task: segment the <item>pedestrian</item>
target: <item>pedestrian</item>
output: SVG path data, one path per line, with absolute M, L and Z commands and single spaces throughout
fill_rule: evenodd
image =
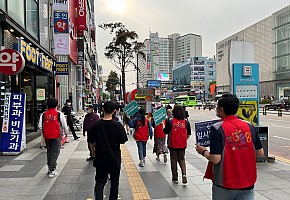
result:
M 91 126 L 95 121 L 99 120 L 99 116 L 94 111 L 94 107 L 91 105 L 89 105 L 87 110 L 87 114 L 85 116 L 83 123 L 83 134 L 84 138 L 86 136 L 86 132 L 88 132 L 88 131 Z M 93 151 L 90 147 L 89 142 L 88 144 L 88 148 L 90 153 L 90 157 L 86 159 L 87 161 L 94 160 Z
M 137 144 L 138 149 L 138 153 L 140 162 L 139 165 L 140 167 L 144 167 L 146 156 L 146 146 L 148 138 L 152 139 L 153 134 L 151 124 L 147 118 L 145 116 L 145 110 L 142 108 L 140 108 L 136 115 L 134 119 L 129 121 L 129 127 L 134 128 L 135 130 L 135 134 L 134 132 L 133 136 Z
M 68 125 L 71 132 L 75 140 L 79 139 L 80 137 L 76 135 L 73 125 L 73 119 L 71 113 L 72 109 L 71 108 L 72 103 L 71 105 L 71 100 L 69 99 L 67 99 L 65 104 L 63 108 L 62 107 L 62 112 L 66 115 L 67 121 L 67 125 Z
M 165 120 L 156 126 L 154 119 L 152 117 L 152 126 L 154 129 L 154 142 L 153 153 L 156 153 L 156 160 L 159 161 L 160 161 L 159 155 L 163 154 L 163 159 L 164 163 L 167 163 L 167 158 L 168 150 L 165 144 L 166 136 L 163 131 Z M 158 110 L 160 108 L 159 106 Z
M 131 132 L 130 128 L 128 124 L 130 119 L 126 114 L 124 114 L 123 119 L 123 124 L 125 124 L 125 128 L 126 128 L 127 135 L 129 135 Z
M 189 118 L 189 114 L 187 110 L 186 111 L 186 106 L 182 106 L 185 112 L 185 118 L 188 119 Z
M 173 118 L 172 109 L 172 107 L 168 104 L 166 108 L 167 118 Z
M 95 157 L 93 165 L 96 169 L 95 182 L 95 200 L 103 200 L 103 190 L 108 178 L 108 174 L 110 174 L 111 187 L 109 200 L 118 200 L 118 194 L 119 180 L 121 165 L 121 153 L 120 144 L 124 144 L 128 139 L 125 131 L 123 126 L 119 123 L 113 120 L 112 119 L 112 115 L 116 110 L 116 102 L 109 101 L 104 104 L 104 117 L 92 124 L 88 132 L 88 141 L 93 151 Z
M 66 135 L 68 132 L 68 128 L 66 122 L 66 120 L 64 114 L 56 110 L 56 109 L 58 105 L 58 100 L 54 98 L 50 98 L 47 100 L 47 104 L 48 110 L 41 114 L 41 115 L 38 126 L 41 130 L 45 139 L 46 146 L 47 150 L 47 158 L 48 172 L 48 176 L 51 178 L 56 176 L 57 174 L 56 170 L 57 160 L 60 152 L 61 144 L 61 140 L 63 133 L 62 131 L 63 129 Z
M 239 106 L 239 99 L 235 96 L 231 94 L 223 94 L 217 105 L 216 114 L 222 120 L 210 127 L 210 151 L 205 147 L 196 144 L 196 151 L 209 160 L 209 162 L 205 178 L 211 178 L 213 183 L 212 192 L 212 200 L 218 200 L 245 199 L 250 200 L 254 200 L 254 186 L 257 177 L 256 156 L 263 156 L 264 152 L 258 135 L 255 129 L 251 123 L 240 119 L 236 116 Z
M 167 118 L 166 123 L 164 130 L 163 130 L 165 134 L 168 134 L 168 148 L 170 152 L 171 169 L 172 175 L 172 181 L 177 184 L 178 180 L 177 163 L 179 163 L 180 169 L 181 167 L 182 177 L 182 183 L 185 184 L 187 183 L 186 170 L 185 155 L 185 151 L 187 147 L 187 139 L 190 137 L 191 133 L 191 127 L 189 122 L 185 118 L 185 112 L 183 108 L 179 105 L 175 105 L 173 109 L 173 118 L 171 119 Z

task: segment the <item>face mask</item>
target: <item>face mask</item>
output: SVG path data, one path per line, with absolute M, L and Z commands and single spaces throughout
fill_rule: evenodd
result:
M 68 106 L 71 106 L 71 103 L 67 103 Z
M 86 110 L 86 113 L 90 113 L 90 110 Z

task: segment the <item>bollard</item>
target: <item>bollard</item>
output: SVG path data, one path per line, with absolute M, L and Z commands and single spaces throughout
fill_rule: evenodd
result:
M 265 106 L 263 109 L 263 115 L 267 115 L 266 109 L 267 110 Z
M 282 111 L 279 107 L 278 112 L 278 116 L 282 116 Z

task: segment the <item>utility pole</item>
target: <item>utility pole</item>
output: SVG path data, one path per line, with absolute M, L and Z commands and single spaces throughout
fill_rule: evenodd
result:
M 138 63 L 139 59 L 138 61 L 138 56 L 139 52 L 137 52 L 137 61 L 136 66 L 137 70 L 136 68 L 137 72 L 137 90 L 139 87 L 139 68 Z

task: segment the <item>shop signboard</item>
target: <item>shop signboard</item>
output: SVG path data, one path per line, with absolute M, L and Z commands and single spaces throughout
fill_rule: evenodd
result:
M 133 101 L 131 102 L 123 108 L 123 110 L 126 115 L 131 116 L 135 114 L 139 109 L 139 106 L 137 102 L 135 101 Z
M 77 30 L 78 36 L 83 36 L 84 34 L 84 30 L 86 30 L 86 0 L 77 0 L 77 14 L 78 12 L 77 21 Z
M 10 105 L 10 103 L 11 93 L 6 93 L 4 98 L 3 113 L 3 120 L 2 129 L 2 133 L 8 133 L 9 121 Z
M 84 40 L 82 39 L 78 39 L 77 43 L 78 47 L 77 50 L 78 48 L 78 56 L 77 61 L 78 65 L 82 65 L 84 62 Z
M 54 33 L 69 33 L 69 29 L 68 16 L 68 12 L 62 11 L 54 11 Z
M 10 96 L 10 101 L 5 103 L 9 107 L 8 118 L 9 123 L 8 126 L 8 132 L 2 132 L 2 135 L 0 143 L 0 151 L 8 154 L 12 153 L 13 154 L 19 154 L 25 147 L 26 143 L 25 122 L 25 105 L 26 99 L 25 93 L 11 93 Z
M 210 144 L 209 135 L 210 131 L 210 127 L 214 124 L 220 121 L 221 120 L 209 120 L 211 121 L 207 121 L 199 122 L 195 123 L 196 143 L 202 146 L 208 147 Z
M 58 75 L 69 75 L 68 66 L 68 62 L 56 62 L 55 67 L 55 74 Z
M 23 56 L 17 51 L 13 49 L 5 49 L 0 51 L 0 73 L 7 75 L 14 75 L 18 74 L 23 71 L 25 64 L 25 60 Z
M 36 97 L 37 101 L 41 101 L 45 100 L 45 89 L 41 88 L 37 88 L 36 91 Z
M 69 44 L 69 34 L 55 34 L 54 37 L 54 47 L 55 45 L 54 54 L 57 55 L 68 55 L 70 54 L 69 49 L 70 51 Z
M 160 108 L 153 113 L 153 118 L 156 126 L 163 122 L 166 118 L 167 115 L 165 107 L 162 107 Z

